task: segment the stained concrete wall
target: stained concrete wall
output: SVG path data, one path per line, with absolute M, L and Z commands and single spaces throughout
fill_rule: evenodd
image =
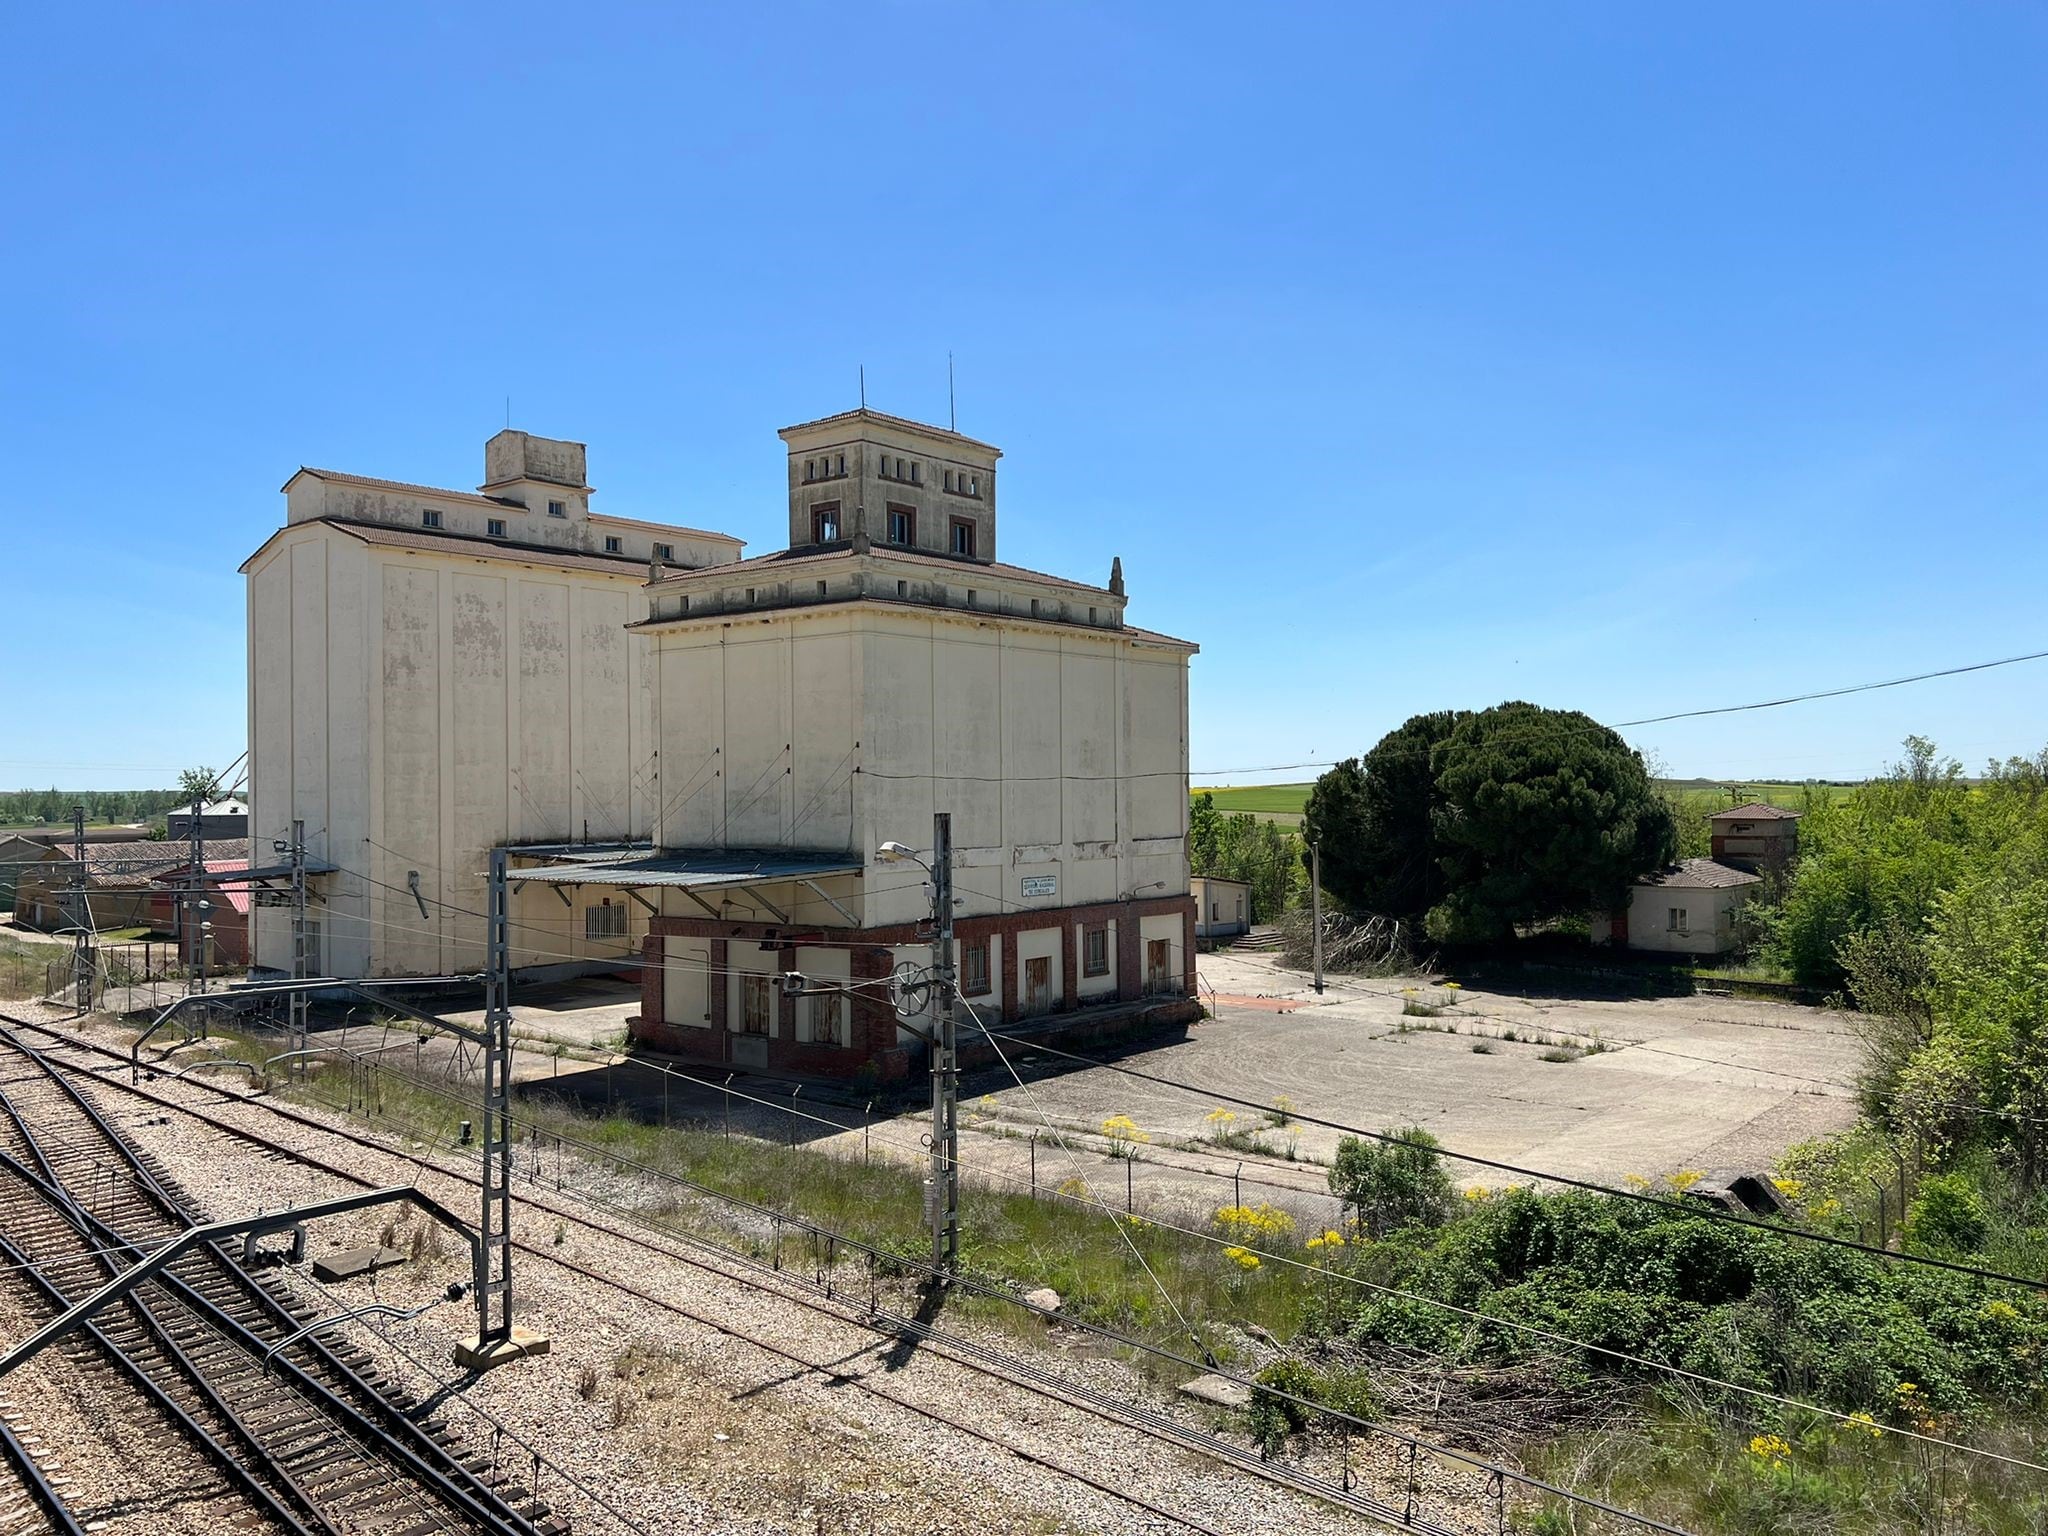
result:
M 1632 888 L 1627 917 L 1629 947 L 1638 950 L 1705 955 L 1719 954 L 1732 944 L 1735 912 L 1761 889 L 1761 882 L 1733 887 L 1674 887 L 1659 885 L 1639 885 Z M 1674 907 L 1686 913 L 1686 926 L 1682 931 L 1670 928 L 1670 912 Z
M 791 847 L 850 851 L 867 860 L 885 839 L 928 847 L 934 809 L 951 811 L 961 915 L 1063 907 L 1185 891 L 1187 650 L 1146 644 L 1118 631 L 1024 624 L 874 605 L 670 624 L 652 631 L 660 693 L 660 842 L 666 846 Z M 859 889 L 859 915 L 867 926 L 912 921 L 929 908 L 916 867 L 871 864 Z M 798 921 L 838 924 L 844 919 L 800 893 Z
M 317 523 L 289 530 L 248 567 L 252 836 L 260 853 L 302 816 L 312 853 L 342 868 L 320 882 L 326 967 L 340 974 L 443 974 L 480 965 L 488 849 L 501 842 L 645 839 L 654 827 L 656 765 L 646 644 L 625 627 L 645 615 L 644 591 L 629 567 L 618 576 L 374 548 Z M 625 939 L 586 941 L 582 899 L 570 908 L 540 888 L 514 891 L 514 964 L 632 953 L 645 929 L 645 911 L 634 906 Z M 256 964 L 289 969 L 289 913 L 261 908 L 254 915 Z M 407 881 L 416 870 L 429 915 L 423 920 Z

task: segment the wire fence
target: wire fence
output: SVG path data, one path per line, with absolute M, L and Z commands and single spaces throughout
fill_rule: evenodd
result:
M 1454 1446 L 1437 1445 L 1390 1424 L 1368 1421 L 1141 1338 L 1034 1306 L 1003 1283 L 964 1273 L 951 1282 L 988 1300 L 1023 1308 L 1185 1373 L 1217 1371 L 1271 1418 L 1322 1426 L 1318 1434 L 1244 1437 L 1216 1432 L 1214 1411 L 1142 1409 L 1123 1396 L 1104 1407 L 1148 1416 L 1147 1427 L 1168 1438 L 1258 1467 L 1262 1474 L 1363 1514 L 1435 1536 L 1496 1536 L 1542 1509 L 1574 1509 L 1577 1531 L 1674 1530 L 1660 1522 L 1568 1492 Z M 515 1185 L 572 1194 L 590 1206 L 768 1272 L 865 1313 L 870 1321 L 908 1339 L 928 1339 L 956 1352 L 982 1348 L 933 1324 L 916 1302 L 917 1288 L 935 1278 L 929 1263 L 896 1243 L 877 1242 L 592 1141 L 537 1114 L 515 1118 Z M 1331 1195 L 1254 1183 L 1248 1169 L 1171 1167 L 1143 1155 L 1102 1159 L 1080 1190 L 1050 1145 L 1024 1140 L 1017 1169 L 963 1171 L 963 1185 L 1075 1207 L 1120 1206 L 1127 1217 L 1229 1202 L 1241 1207 L 1289 1197 L 1319 1220 L 1342 1224 L 1341 1206 Z M 635 1119 L 729 1137 L 786 1140 L 841 1163 L 868 1164 L 927 1155 L 905 1125 L 862 1109 L 831 1113 L 699 1079 L 700 1102 L 685 1102 L 673 1084 Z M 406 1031 L 395 1043 L 346 1052 L 344 1069 L 310 1080 L 317 1097 L 439 1149 L 474 1156 L 473 1123 L 452 1118 L 467 1106 L 472 1063 L 458 1052 L 439 1062 L 416 1058 L 420 1042 Z M 1068 1376 L 1045 1372 L 1046 1385 L 1069 1395 L 1077 1388 Z M 1013 1374 L 1041 1369 L 1005 1354 L 1001 1369 Z M 780 1119 L 783 1138 L 763 1137 L 763 1127 Z M 1184 1180 L 1205 1179 L 1199 1198 Z

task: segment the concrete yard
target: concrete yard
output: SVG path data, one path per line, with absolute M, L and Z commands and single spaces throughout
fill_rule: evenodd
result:
M 1029 1092 L 986 1072 L 968 1085 L 970 1144 L 962 1157 L 991 1171 L 1024 1178 L 1034 1129 L 1040 1185 L 1083 1172 L 1106 1198 L 1216 1204 L 1221 1192 L 1293 1206 L 1313 1220 L 1319 1190 L 1340 1133 L 1312 1125 L 1283 1133 L 1240 1104 L 1228 1130 L 1259 1132 L 1276 1157 L 1247 1159 L 1214 1143 L 1221 1093 L 1269 1106 L 1285 1095 L 1297 1112 L 1370 1131 L 1420 1124 L 1456 1151 L 1610 1185 L 1687 1168 L 1768 1167 L 1791 1145 L 1853 1124 L 1858 1047 L 1850 1018 L 1828 1010 L 1711 996 L 1603 1001 L 1516 996 L 1439 986 L 1425 979 L 1333 979 L 1323 997 L 1265 955 L 1203 955 L 1201 977 L 1216 993 L 1214 1018 L 1193 1028 L 1187 1040 L 1121 1057 L 1117 1064 L 1214 1091 L 1192 1094 L 1101 1067 L 1027 1075 Z M 1099 1157 L 1102 1121 L 1127 1114 L 1151 1139 L 1133 1170 Z M 1521 1180 L 1504 1171 L 1453 1162 L 1461 1186 L 1497 1187 Z M 1403 1017 L 1404 992 L 1443 1011 L 1436 1017 Z M 1565 1060 L 1544 1059 L 1567 1044 L 1596 1041 L 1604 1048 Z M 1056 1125 L 1082 1161 L 1072 1162 L 1043 1127 Z

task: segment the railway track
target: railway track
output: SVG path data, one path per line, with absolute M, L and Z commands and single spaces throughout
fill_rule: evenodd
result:
M 1267 1461 L 1251 1450 L 1179 1424 L 1169 1416 L 1077 1384 L 912 1318 L 850 1304 L 843 1291 L 742 1255 L 723 1245 L 663 1229 L 655 1236 L 596 1219 L 568 1202 L 547 1200 L 545 1188 L 528 1190 L 520 1198 L 535 1208 L 594 1233 L 629 1242 L 715 1275 L 768 1287 L 784 1299 L 844 1322 L 858 1323 L 891 1340 L 911 1339 L 973 1372 L 1046 1396 L 1157 1440 L 1223 1461 L 1233 1469 L 1375 1523 L 1378 1528 L 1434 1536 L 1455 1536 L 1455 1528 L 1375 1498 L 1361 1488 Z M 375 1181 L 237 1122 L 108 1074 L 130 1066 L 124 1054 L 44 1025 L 0 1015 L 0 1023 L 32 1030 L 68 1053 L 83 1053 L 104 1063 L 92 1080 L 164 1108 L 173 1109 L 273 1156 L 284 1157 L 358 1188 L 372 1187 Z M 1222 1536 L 1214 1527 L 1104 1482 L 1090 1473 L 1020 1448 L 978 1425 L 958 1420 L 862 1379 L 861 1389 L 1187 1529 Z M 579 1265 L 549 1248 L 515 1238 L 514 1247 L 525 1256 L 559 1267 L 677 1317 L 705 1326 L 796 1365 L 817 1369 L 824 1365 L 780 1343 Z M 361 1148 L 441 1177 L 457 1177 L 439 1163 L 268 1099 L 254 1099 L 219 1085 L 187 1078 L 179 1086 Z
M 173 1477 L 207 1507 L 202 1529 L 309 1536 L 561 1536 L 568 1529 L 545 1508 L 497 1485 L 445 1422 L 382 1380 L 365 1353 L 312 1338 L 270 1354 L 314 1316 L 289 1299 L 274 1277 L 250 1272 L 214 1243 L 191 1249 L 58 1346 L 95 1397 L 136 1410 L 152 1454 L 189 1464 Z M 40 1321 L 54 1316 L 193 1223 L 189 1203 L 161 1167 L 115 1131 L 58 1067 L 17 1037 L 0 1029 L 0 1260 L 15 1309 Z M 23 1491 L 14 1504 L 24 1523 L 0 1529 L 72 1531 L 119 1516 L 127 1491 L 119 1478 L 46 1478 L 21 1426 L 9 1422 L 3 1448 Z

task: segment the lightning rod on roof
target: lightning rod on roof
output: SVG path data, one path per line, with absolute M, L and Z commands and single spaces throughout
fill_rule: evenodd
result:
M 954 370 L 954 354 L 949 348 L 948 357 L 949 426 L 949 430 L 957 433 L 957 413 Z
M 864 364 L 859 366 L 859 406 L 864 410 L 865 406 L 865 377 Z

